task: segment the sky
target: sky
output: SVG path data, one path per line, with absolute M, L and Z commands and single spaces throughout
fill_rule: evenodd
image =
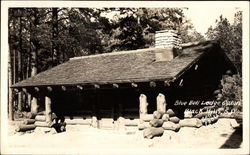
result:
M 227 18 L 231 24 L 233 23 L 234 15 L 238 10 L 237 8 L 231 7 L 193 7 L 189 7 L 189 9 L 188 10 L 184 10 L 184 14 L 190 19 L 194 26 L 197 31 L 203 35 L 207 32 L 207 29 L 212 25 L 214 28 L 216 19 L 219 19 L 219 17 L 222 13 L 222 16 Z
M 215 22 L 217 18 L 218 20 L 221 14 L 222 16 L 227 18 L 232 25 L 234 18 L 234 14 L 240 9 L 238 9 L 234 7 L 207 7 L 201 6 L 203 7 L 198 6 L 200 7 L 188 7 L 188 9 L 184 9 L 184 13 L 186 17 L 190 19 L 194 26 L 197 32 L 201 33 L 204 36 L 210 26 L 215 26 Z M 107 16 L 114 17 L 112 16 L 116 13 L 108 13 L 110 14 L 105 16 Z

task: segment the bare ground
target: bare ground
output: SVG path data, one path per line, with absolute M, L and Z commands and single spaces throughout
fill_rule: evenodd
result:
M 91 150 L 96 151 L 96 148 L 113 149 L 133 149 L 156 148 L 166 149 L 171 148 L 171 149 L 188 148 L 206 148 L 210 149 L 229 148 L 241 148 L 242 136 L 242 130 L 241 126 L 235 125 L 235 120 L 231 119 L 221 119 L 213 125 L 203 126 L 200 128 L 182 127 L 179 132 L 165 130 L 163 136 L 150 139 L 143 139 L 143 131 L 137 131 L 133 134 L 127 131 L 120 132 L 112 130 L 105 130 L 97 129 L 89 127 L 75 126 L 66 126 L 67 131 L 62 133 L 52 134 L 39 134 L 34 132 L 28 133 L 15 133 L 13 129 L 14 125 L 13 122 L 9 131 L 8 143 L 8 147 L 15 149 L 19 148 L 23 149 L 42 148 L 56 148 L 60 149 L 71 148 L 78 148 Z

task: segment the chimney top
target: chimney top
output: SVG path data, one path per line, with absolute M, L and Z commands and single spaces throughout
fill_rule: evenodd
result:
M 180 39 L 177 31 L 175 30 L 162 30 L 160 31 L 156 31 L 155 36 L 155 48 L 174 48 L 179 49 L 181 48 L 180 43 L 181 45 L 181 39 Z
M 155 57 L 156 61 L 169 61 L 173 59 L 177 56 L 178 51 L 176 51 L 181 49 L 180 43 L 181 45 L 181 39 L 180 39 L 177 31 L 175 30 L 163 30 L 159 31 L 156 31 L 155 36 L 155 48 L 163 49 L 155 53 Z

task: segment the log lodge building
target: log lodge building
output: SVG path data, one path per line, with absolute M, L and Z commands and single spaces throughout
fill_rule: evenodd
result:
M 157 95 L 162 95 L 167 108 L 171 108 L 180 115 L 178 116 L 183 118 L 184 106 L 174 106 L 176 100 L 188 101 L 193 100 L 210 100 L 214 99 L 213 93 L 217 88 L 223 75 L 228 69 L 235 73 L 236 69 L 224 52 L 217 41 L 208 41 L 186 44 L 180 44 L 180 40 L 174 31 L 165 31 L 157 31 L 154 39 L 156 39 L 154 48 L 143 49 L 85 56 L 71 58 L 69 61 L 13 85 L 11 87 L 17 91 L 24 91 L 32 95 L 31 106 L 38 107 L 45 110 L 47 123 L 53 120 L 50 114 L 54 113 L 59 116 L 66 117 L 82 116 L 84 119 L 93 118 L 100 122 L 108 118 L 113 124 L 120 117 L 131 120 L 139 118 L 141 113 L 146 113 L 150 114 L 158 108 L 158 103 Z M 37 108 L 34 112 L 38 112 Z M 101 124 L 97 127 L 101 128 Z

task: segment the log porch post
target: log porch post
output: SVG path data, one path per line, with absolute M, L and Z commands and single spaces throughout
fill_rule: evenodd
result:
M 12 122 L 14 119 L 14 111 L 13 106 L 14 108 L 13 97 L 13 89 L 9 87 L 9 118 Z
M 31 113 L 36 114 L 38 113 L 38 103 L 37 96 L 36 95 L 32 95 L 31 104 Z
M 139 108 L 139 112 L 141 118 L 141 115 L 147 114 L 148 110 L 147 109 L 148 104 L 146 95 L 142 94 L 141 94 L 139 98 L 139 103 L 140 101 Z
M 46 122 L 48 123 L 52 122 L 52 110 L 51 106 L 52 102 L 50 97 L 48 96 L 49 95 L 45 96 L 45 110 Z
M 163 113 L 167 112 L 166 111 L 166 102 L 165 95 L 160 93 L 159 93 L 156 99 L 157 101 L 157 111 Z
M 18 94 L 18 111 L 22 112 L 23 108 L 22 101 L 23 98 L 22 97 L 23 94 L 22 91 L 19 91 Z

